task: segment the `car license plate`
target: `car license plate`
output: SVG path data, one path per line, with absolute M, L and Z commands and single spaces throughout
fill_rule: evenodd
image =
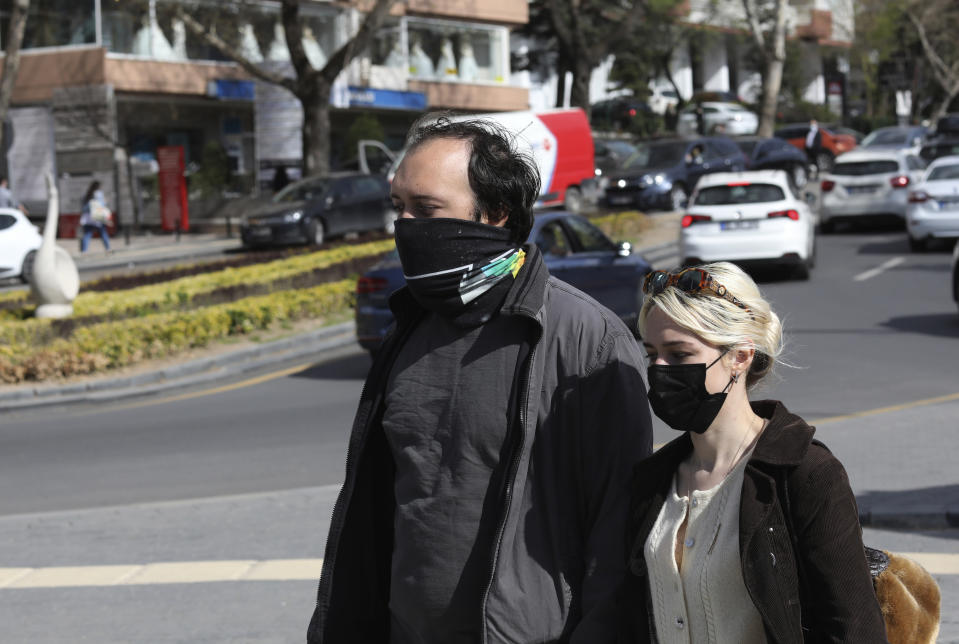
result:
M 955 209 L 959 209 L 959 200 L 953 199 L 947 199 L 943 200 L 939 200 L 938 202 L 940 209 L 946 209 L 950 210 Z
M 730 221 L 726 221 L 720 222 L 720 226 L 721 230 L 747 230 L 758 229 L 758 220 L 734 220 Z
M 262 226 L 258 227 L 254 227 L 250 229 L 249 233 L 251 236 L 260 238 L 267 237 L 271 236 L 271 231 L 269 227 Z
M 609 198 L 609 203 L 616 205 L 628 204 L 632 203 L 633 199 L 631 195 L 610 195 Z
M 847 186 L 846 189 L 849 194 L 867 194 L 872 193 L 876 191 L 878 187 L 877 185 L 863 185 L 861 186 Z

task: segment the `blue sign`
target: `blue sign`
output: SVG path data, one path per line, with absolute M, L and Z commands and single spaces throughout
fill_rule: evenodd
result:
M 245 100 L 255 100 L 254 81 L 223 79 L 216 79 L 208 82 L 207 95 L 213 97 L 222 99 Z
M 349 107 L 371 107 L 385 109 L 397 109 L 415 111 L 424 111 L 427 107 L 427 102 L 425 94 L 418 92 L 401 91 L 349 86 Z

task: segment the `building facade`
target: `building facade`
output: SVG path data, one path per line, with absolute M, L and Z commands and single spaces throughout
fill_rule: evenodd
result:
M 44 172 L 58 176 L 61 213 L 78 213 L 81 196 L 92 180 L 100 180 L 122 223 L 154 227 L 160 220 L 157 191 L 157 150 L 165 146 L 182 146 L 188 175 L 191 220 L 220 215 L 225 199 L 269 188 L 278 167 L 285 166 L 295 178 L 300 162 L 302 113 L 296 100 L 285 89 L 255 80 L 229 57 L 193 34 L 178 17 L 176 0 L 50 0 L 31 4 L 9 118 L 14 138 L 6 158 L 12 189 L 35 213 L 45 210 Z M 355 139 L 374 135 L 396 150 L 410 123 L 426 109 L 493 111 L 527 108 L 529 90 L 512 82 L 509 65 L 509 31 L 529 20 L 526 3 L 509 0 L 397 0 L 368 50 L 357 56 L 338 77 L 331 101 L 332 165 L 346 168 L 356 162 Z M 219 35 L 251 62 L 284 73 L 293 73 L 276 0 L 195 1 L 188 3 L 190 14 L 202 24 L 215 24 Z M 304 50 L 314 67 L 322 67 L 362 23 L 367 1 L 304 0 L 300 8 Z M 5 34 L 11 2 L 0 2 L 0 34 Z

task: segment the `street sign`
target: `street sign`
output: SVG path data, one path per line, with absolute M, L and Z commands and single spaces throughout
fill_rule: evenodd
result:
M 185 231 L 189 228 L 187 193 L 184 173 L 185 165 L 184 146 L 162 146 L 157 148 L 158 178 L 160 197 L 161 223 L 163 230 L 170 231 L 178 230 Z

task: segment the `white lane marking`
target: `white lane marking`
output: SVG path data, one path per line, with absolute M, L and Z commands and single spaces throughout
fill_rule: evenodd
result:
M 893 257 L 876 267 L 863 272 L 853 277 L 854 281 L 863 281 L 876 276 L 887 270 L 906 262 L 905 257 Z
M 0 590 L 36 588 L 99 587 L 249 581 L 285 581 L 318 580 L 322 567 L 323 559 L 276 559 L 272 560 L 235 560 L 164 562 L 141 565 L 64 566 L 36 568 L 0 568 Z

